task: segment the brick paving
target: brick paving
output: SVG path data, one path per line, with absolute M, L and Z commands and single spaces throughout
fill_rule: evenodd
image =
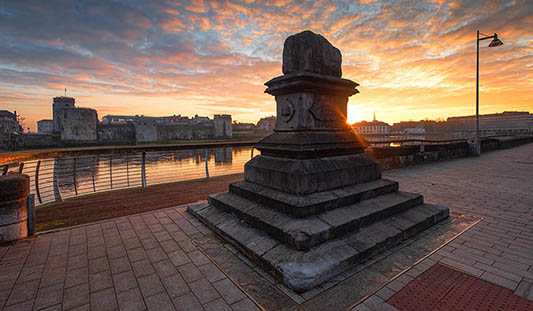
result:
M 256 303 L 205 255 L 203 243 L 220 243 L 208 238 L 214 234 L 185 211 L 185 207 L 177 207 L 147 213 L 134 215 L 62 230 L 0 248 L 0 308 L 7 310 L 154 310 L 260 310 Z M 484 154 L 479 158 L 469 158 L 407 168 L 385 172 L 384 177 L 399 181 L 401 190 L 422 193 L 427 202 L 446 205 L 454 211 L 484 217 L 482 221 L 447 245 L 391 282 L 357 306 L 353 310 L 395 310 L 385 301 L 437 262 L 511 290 L 516 295 L 533 301 L 533 143 L 511 149 Z
M 478 158 L 468 158 L 384 172 L 384 177 L 399 181 L 401 190 L 422 193 L 426 202 L 446 205 L 453 211 L 483 217 L 482 221 L 406 273 L 413 278 L 417 276 L 436 263 L 442 264 L 508 289 L 518 296 L 533 300 L 533 143 L 510 149 L 483 154 Z M 410 281 L 398 278 L 352 310 L 376 310 L 393 308 L 385 302 L 390 296 L 404 287 Z M 370 307 L 372 300 L 378 300 L 380 304 Z

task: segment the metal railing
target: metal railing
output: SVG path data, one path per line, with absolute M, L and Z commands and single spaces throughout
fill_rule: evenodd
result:
M 104 191 L 134 187 L 144 187 L 157 184 L 218 176 L 243 172 L 245 163 L 254 155 L 253 146 L 254 142 L 232 144 L 224 143 L 210 144 L 204 148 L 190 148 L 197 145 L 190 145 L 186 148 L 181 146 L 175 150 L 169 150 L 168 146 L 159 151 L 153 146 L 145 148 L 121 148 L 119 153 L 112 147 L 113 153 L 106 153 L 104 149 L 92 154 L 86 150 L 82 152 L 78 149 L 63 151 L 54 157 L 27 160 L 22 162 L 1 163 L 0 174 L 6 174 L 10 171 L 15 171 L 29 175 L 31 184 L 30 193 L 35 195 L 36 205 L 62 200 L 70 197 Z

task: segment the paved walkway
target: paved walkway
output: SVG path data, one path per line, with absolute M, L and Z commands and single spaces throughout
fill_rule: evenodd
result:
M 36 238 L 0 248 L 0 308 L 7 310 L 45 309 L 50 310 L 145 310 L 259 310 L 253 301 L 203 254 L 202 246 L 191 242 L 213 233 L 186 212 L 184 206 L 115 219 L 43 235 Z M 512 149 L 484 154 L 479 158 L 469 158 L 402 169 L 386 172 L 384 177 L 400 181 L 401 190 L 422 193 L 428 202 L 449 206 L 452 210 L 485 217 L 483 221 L 357 306 L 355 310 L 369 310 L 394 309 L 385 301 L 429 267 L 438 262 L 512 290 L 516 294 L 533 300 L 533 143 Z

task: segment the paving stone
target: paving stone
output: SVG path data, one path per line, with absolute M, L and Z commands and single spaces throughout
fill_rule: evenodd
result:
M 162 282 L 167 292 L 172 299 L 176 298 L 185 294 L 190 291 L 190 290 L 187 284 L 179 274 L 175 274 L 171 276 L 163 279 L 162 278 Z
M 145 250 L 141 247 L 139 248 L 129 249 L 127 252 L 130 262 L 133 262 L 131 263 L 141 260 L 148 259 L 148 255 L 147 255 Z
M 200 266 L 205 264 L 210 263 L 209 259 L 202 253 L 199 251 L 192 251 L 194 252 L 189 252 L 187 255 L 196 266 Z
M 112 276 L 114 284 L 115 290 L 118 294 L 119 293 L 138 287 L 137 281 L 133 272 L 131 271 L 126 271 L 121 273 L 115 274 Z
M 146 260 L 142 260 L 132 263 L 132 267 L 135 274 L 137 278 L 144 276 L 150 275 L 154 273 L 155 273 L 155 271 L 151 263 L 148 259 L 144 259 Z
M 114 310 L 118 308 L 116 297 L 113 288 L 109 288 L 98 292 L 92 293 L 90 297 L 91 310 Z
M 88 275 L 89 275 L 87 267 L 83 267 L 78 269 L 69 271 L 66 272 L 65 287 L 66 288 L 79 285 L 85 283 L 89 282 Z
M 479 277 L 487 281 L 510 289 L 513 291 L 517 288 L 518 284 L 518 283 L 502 277 L 498 275 L 489 272 L 485 272 Z
M 34 309 L 39 310 L 37 309 L 42 309 L 53 306 L 62 302 L 63 298 L 63 284 L 52 285 L 47 287 L 43 287 L 39 289 L 35 302 Z
M 78 269 L 87 266 L 88 262 L 87 254 L 80 254 L 82 255 L 78 255 L 71 257 L 68 258 L 67 269 L 67 271 L 72 270 Z
M 6 305 L 8 306 L 13 304 L 17 304 L 21 302 L 33 299 L 37 296 L 37 290 L 39 286 L 39 280 L 30 281 L 25 283 L 17 283 L 11 292 L 11 294 L 8 299 Z
M 89 271 L 91 274 L 103 271 L 108 270 L 110 269 L 109 262 L 107 257 L 100 257 L 102 258 L 98 258 L 90 260 L 89 261 Z
M 126 256 L 126 251 L 123 245 L 119 245 L 108 248 L 107 247 L 107 251 L 108 257 L 109 259 L 113 259 L 122 257 Z
M 160 280 L 156 274 L 152 274 L 152 275 L 145 276 L 137 279 L 139 285 L 142 293 L 145 298 L 156 294 L 164 291 L 164 288 Z
M 33 310 L 34 299 L 22 302 L 16 304 L 8 305 L 5 306 L 4 311 L 24 311 L 28 310 L 29 311 Z
M 162 248 L 158 247 L 146 251 L 147 254 L 151 262 L 154 263 L 159 261 L 164 260 L 168 258 L 166 254 Z
M 89 275 L 89 278 L 90 292 L 94 292 L 102 290 L 108 288 L 113 287 L 113 282 L 110 271 L 106 270 L 107 271 L 104 271 Z
M 26 267 L 21 270 L 18 278 L 17 283 L 22 283 L 34 280 L 39 280 L 43 274 L 45 265 L 43 264 L 41 265 L 30 267 Z
M 204 310 L 198 300 L 194 295 L 192 292 L 190 292 L 174 299 L 173 300 L 174 305 L 178 311 L 204 311 Z
M 182 265 L 178 267 L 178 270 L 181 275 L 187 283 L 200 279 L 204 277 L 203 275 L 194 264 L 190 263 L 188 264 Z
M 102 245 L 100 246 L 92 247 L 88 249 L 88 258 L 90 262 L 93 259 L 95 259 L 103 257 L 107 255 L 107 249 L 105 248 L 106 247 Z
M 166 259 L 166 260 L 159 261 L 153 264 L 154 268 L 159 276 L 161 278 L 165 278 L 172 275 L 177 273 L 177 271 L 173 264 L 172 264 L 170 260 Z
M 138 288 L 133 288 L 126 291 L 117 294 L 118 305 L 120 310 L 129 311 L 138 311 L 145 310 L 146 308 L 144 301 Z
M 126 250 L 142 247 L 140 240 L 136 237 L 132 238 L 126 239 L 123 240 L 124 247 L 126 248 Z
M 198 268 L 204 275 L 207 279 L 208 281 L 212 283 L 220 280 L 225 278 L 226 276 L 221 271 L 221 270 L 211 263 L 208 263 L 203 265 L 198 267 Z
M 166 253 L 169 253 L 180 249 L 180 248 L 177 243 L 173 240 L 165 240 L 167 241 L 160 242 L 161 246 Z
M 111 259 L 110 262 L 111 270 L 112 274 L 115 274 L 127 271 L 132 269 L 128 257 L 120 257 L 122 258 Z
M 202 305 L 209 302 L 214 300 L 220 297 L 220 296 L 216 289 L 204 278 L 192 282 L 188 284 L 194 294 Z
M 232 310 L 235 311 L 257 311 L 261 310 L 249 299 L 248 298 L 241 300 L 231 305 Z
M 190 262 L 190 260 L 186 253 L 181 250 L 177 250 L 170 253 L 168 253 L 168 256 L 172 262 L 176 267 L 178 267 L 185 264 Z
M 89 295 L 89 283 L 85 283 L 74 287 L 64 289 L 63 307 L 66 311 L 75 307 L 80 307 L 85 305 L 90 302 Z
M 242 299 L 246 298 L 246 297 L 238 287 L 230 280 L 226 278 L 221 280 L 214 283 L 212 284 L 215 288 L 228 304 L 232 304 Z
M 206 311 L 232 311 L 232 308 L 221 298 L 215 300 L 203 305 L 203 306 Z
M 526 298 L 526 299 L 533 300 L 533 280 L 522 280 L 519 284 L 515 291 L 515 295 Z
M 145 298 L 146 305 L 148 309 L 148 310 L 159 311 L 174 311 L 175 309 L 173 304 L 168 296 L 165 292 L 164 292 Z

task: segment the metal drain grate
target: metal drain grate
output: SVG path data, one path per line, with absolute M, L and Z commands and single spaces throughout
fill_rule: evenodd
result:
M 402 311 L 419 310 L 463 310 L 467 311 L 488 310 L 502 311 L 513 310 L 533 310 L 533 301 L 514 295 L 512 291 L 508 289 L 485 281 L 439 264 L 435 264 L 419 276 L 404 287 L 386 302 Z

